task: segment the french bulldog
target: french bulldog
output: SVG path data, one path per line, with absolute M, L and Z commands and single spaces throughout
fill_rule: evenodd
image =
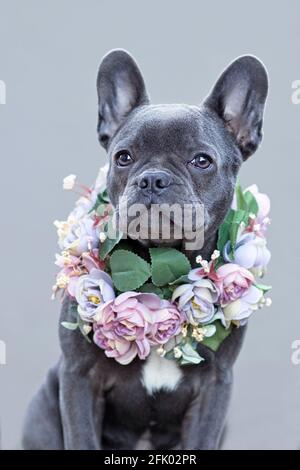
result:
M 204 246 L 196 252 L 188 253 L 194 263 L 197 254 L 208 260 L 216 246 L 218 229 L 231 205 L 238 171 L 244 161 L 255 152 L 262 139 L 263 114 L 268 88 L 268 78 L 264 65 L 251 55 L 239 57 L 227 67 L 201 105 L 171 104 L 151 105 L 141 73 L 134 59 L 125 50 L 114 50 L 105 56 L 100 66 L 97 80 L 98 102 L 98 134 L 100 142 L 107 152 L 109 161 L 107 184 L 109 197 L 116 211 L 124 198 L 133 203 L 203 204 L 205 213 Z M 57 365 L 50 371 L 44 384 L 30 404 L 24 426 L 23 449 L 214 449 L 218 448 L 226 417 L 232 386 L 232 368 L 241 348 L 246 327 L 234 328 L 215 353 L 199 343 L 199 352 L 206 360 L 199 364 L 180 367 L 174 362 L 152 353 L 145 361 L 136 359 L 126 367 L 107 357 L 95 344 L 89 344 L 78 331 L 69 331 L 60 326 L 59 334 L 62 353 Z M 61 312 L 61 321 L 72 321 L 71 300 L 65 299 Z M 132 240 L 133 245 L 139 244 L 141 252 L 154 241 L 143 242 Z M 165 240 L 155 240 L 155 245 L 163 244 Z

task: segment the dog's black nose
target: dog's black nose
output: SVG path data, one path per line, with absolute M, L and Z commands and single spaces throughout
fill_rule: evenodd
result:
M 147 192 L 159 193 L 169 186 L 171 182 L 171 178 L 169 174 L 165 172 L 157 171 L 146 171 L 139 177 L 137 182 L 140 189 Z

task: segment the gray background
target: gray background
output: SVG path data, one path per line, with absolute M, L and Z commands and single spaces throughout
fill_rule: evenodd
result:
M 2 448 L 18 448 L 22 421 L 27 402 L 59 355 L 57 332 L 59 303 L 49 300 L 56 270 L 53 261 L 57 247 L 53 219 L 64 219 L 74 204 L 74 195 L 62 192 L 61 178 L 71 173 L 77 174 L 82 182 L 92 183 L 98 168 L 105 160 L 105 153 L 98 145 L 96 135 L 96 103 L 95 80 L 100 59 L 109 50 L 116 47 L 126 48 L 135 56 L 143 71 L 153 102 L 179 102 L 196 103 L 205 96 L 220 72 L 236 56 L 246 53 L 255 54 L 264 61 L 269 71 L 271 86 L 265 120 L 265 135 L 263 145 L 257 153 L 242 169 L 241 180 L 244 186 L 256 182 L 272 199 L 272 226 L 268 237 L 273 256 L 267 281 L 273 284 L 273 306 L 252 316 L 246 342 L 235 369 L 235 386 L 229 418 L 229 428 L 224 448 L 247 449 L 300 448 L 300 367 L 291 363 L 291 342 L 300 337 L 299 292 L 299 219 L 298 214 L 299 178 L 299 131 L 300 107 L 291 103 L 291 82 L 300 78 L 299 60 L 300 2 L 222 1 L 138 1 L 0 0 L 0 78 L 7 84 L 7 105 L 0 105 L 1 207 L 1 298 L 0 338 L 7 344 L 7 366 L 0 366 Z

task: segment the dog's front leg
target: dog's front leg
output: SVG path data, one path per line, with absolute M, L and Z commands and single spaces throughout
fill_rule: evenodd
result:
M 242 345 L 247 327 L 235 328 L 221 345 L 216 354 L 204 347 L 199 351 L 206 361 L 206 365 L 199 368 L 199 388 L 187 412 L 183 423 L 182 434 L 182 445 L 183 449 L 218 449 L 220 440 L 224 426 L 230 398 L 233 378 L 232 369 Z
M 72 450 L 80 449 L 85 450 L 93 450 L 101 448 L 101 431 L 102 419 L 104 411 L 103 382 L 101 376 L 97 381 L 97 392 L 96 397 L 91 382 L 92 371 L 99 358 L 99 352 L 96 346 L 87 342 L 79 331 L 70 331 L 60 326 L 60 339 L 63 355 L 59 373 L 59 404 L 61 416 L 65 449 Z M 74 305 L 67 299 L 63 305 L 61 313 L 61 321 L 74 322 Z M 97 400 L 97 409 L 95 409 L 95 404 Z
M 182 431 L 182 448 L 191 450 L 202 449 L 218 449 L 225 422 L 230 397 L 232 382 L 232 372 L 229 368 L 226 372 L 218 370 L 214 367 L 201 372 L 201 384 L 199 394 L 195 397 L 188 410 L 184 419 Z
M 64 443 L 65 450 L 96 450 L 101 448 L 100 429 L 95 429 L 95 423 L 99 424 L 99 416 L 103 416 L 104 407 L 102 398 L 100 401 L 101 404 L 99 408 L 99 400 L 97 400 L 97 410 L 95 410 L 93 394 L 91 393 L 91 389 L 88 377 L 70 370 L 66 365 L 62 364 L 60 375 L 59 403 L 61 412 Z M 97 414 L 97 421 L 95 418 L 95 411 Z

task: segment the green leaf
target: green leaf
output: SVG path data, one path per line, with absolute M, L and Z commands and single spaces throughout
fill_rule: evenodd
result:
M 175 360 L 174 355 L 172 348 L 171 350 L 167 352 L 164 356 L 164 358 L 170 360 L 174 360 L 174 358 Z
M 247 203 L 248 213 L 251 214 L 257 215 L 259 209 L 258 204 L 254 196 L 253 195 L 250 191 L 246 191 L 244 194 L 244 198 Z
M 103 204 L 107 205 L 110 202 L 109 199 L 107 192 L 107 188 L 97 195 L 97 199 L 95 204 L 96 208 L 97 206 Z
M 244 222 L 247 226 L 249 218 L 249 215 L 252 214 L 256 215 L 258 211 L 258 207 L 257 202 L 255 198 L 250 191 L 243 192 L 241 186 L 237 182 L 235 190 L 237 206 L 237 210 L 230 209 L 223 223 L 219 229 L 217 247 L 221 254 L 222 254 L 224 247 L 229 239 L 231 243 L 231 251 L 228 255 L 233 259 L 233 252 L 236 242 L 237 236 L 241 223 Z M 222 260 L 220 256 L 217 262 L 216 267 L 217 268 L 222 264 Z
M 177 250 L 173 248 L 150 248 L 150 253 L 152 264 L 152 279 L 153 283 L 157 286 L 163 286 L 174 281 L 180 277 L 187 274 L 191 270 L 191 266 L 189 261 L 185 255 Z
M 163 298 L 163 290 L 159 287 L 156 286 L 152 283 L 146 283 L 136 290 L 138 290 L 138 292 L 147 293 L 153 293 L 157 295 L 162 298 Z
M 201 343 L 202 344 L 203 344 L 214 351 L 217 351 L 220 345 L 224 340 L 230 333 L 231 332 L 231 328 L 227 329 L 224 327 L 220 321 L 217 321 L 212 324 L 216 326 L 216 331 L 214 335 L 210 337 L 205 337 Z
M 224 221 L 220 227 L 218 233 L 218 238 L 217 247 L 221 254 L 223 251 L 224 247 L 226 243 L 229 239 L 229 235 L 232 222 L 235 212 L 232 208 L 228 212 Z
M 230 240 L 231 244 L 231 249 L 233 250 L 236 243 L 237 236 L 239 228 L 243 221 L 246 225 L 248 221 L 248 212 L 244 210 L 240 209 L 236 210 L 230 209 L 224 221 L 219 230 L 218 234 L 218 238 L 217 247 L 222 255 L 225 244 Z M 223 259 L 219 258 L 217 263 L 217 267 L 219 267 Z M 230 255 L 232 256 L 232 250 Z
M 240 210 L 234 211 L 234 213 L 233 218 L 231 223 L 230 234 L 230 240 L 232 249 L 234 249 L 236 242 L 238 231 L 241 224 L 243 222 L 246 224 L 248 221 L 248 214 L 246 211 L 242 210 L 238 209 Z
M 78 323 L 73 323 L 64 321 L 60 323 L 62 324 L 61 325 L 65 328 L 71 330 L 76 330 L 78 327 L 79 326 Z
M 104 215 L 107 210 L 107 205 L 105 204 L 106 205 L 102 204 L 99 204 L 95 209 L 97 215 L 101 217 L 104 216 Z
M 154 284 L 150 282 L 143 285 L 139 288 L 138 287 L 138 292 L 148 293 L 152 293 L 158 295 L 161 299 L 165 299 L 170 300 L 172 296 L 173 292 L 173 290 L 168 287 L 159 287 L 154 285 Z
M 204 326 L 203 326 L 205 337 L 212 337 L 216 332 L 216 326 L 212 324 L 208 324 Z
M 110 202 L 109 197 L 107 191 L 107 189 L 105 189 L 100 193 L 99 193 L 97 197 L 98 197 L 98 200 L 105 203 L 109 203 Z
M 151 275 L 151 271 L 150 266 L 147 262 L 137 255 L 129 251 L 119 249 L 111 255 L 110 261 L 110 265 L 113 281 L 116 288 L 117 289 L 122 292 L 135 290 L 143 285 Z
M 261 290 L 265 293 L 271 290 L 272 288 L 273 287 L 269 285 L 259 284 L 254 284 L 254 286 Z
M 184 345 L 181 346 L 182 356 L 180 360 L 180 364 L 182 365 L 193 364 L 198 364 L 204 360 L 199 354 L 195 348 L 193 347 L 191 343 L 187 341 Z
M 188 277 L 188 275 L 183 275 L 181 276 L 173 281 L 174 282 L 170 282 L 169 285 L 174 286 L 172 285 L 176 286 L 177 285 L 189 283 L 190 281 Z
M 134 248 L 132 244 L 127 240 L 125 239 L 121 239 L 119 243 L 113 248 L 114 252 L 118 250 L 124 250 L 129 251 L 135 253 L 133 249 Z
M 110 221 L 105 225 L 104 232 L 107 236 L 105 240 L 101 245 L 99 253 L 101 260 L 104 260 L 106 257 L 120 241 L 122 239 L 123 233 L 121 232 L 116 233 L 116 238 L 113 239 L 108 236 L 112 232 L 113 228 L 113 224 L 112 220 L 108 220 Z
M 237 205 L 237 209 L 240 210 L 247 211 L 248 209 L 248 205 L 241 187 L 239 183 L 237 183 L 235 191 L 236 195 Z
M 163 299 L 170 300 L 172 297 L 174 291 L 175 290 L 167 286 L 166 287 L 162 287 L 162 291 Z

